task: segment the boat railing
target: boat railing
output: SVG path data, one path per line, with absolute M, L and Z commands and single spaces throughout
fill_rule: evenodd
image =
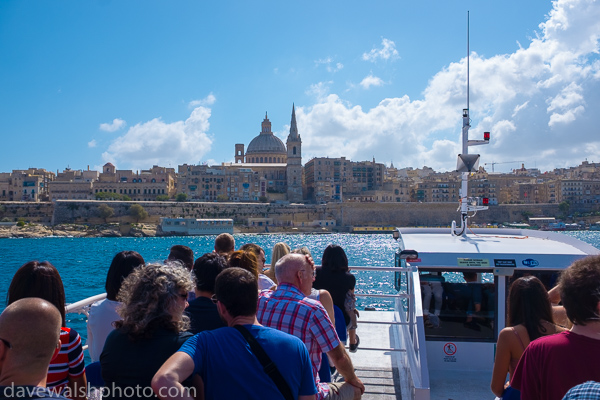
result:
M 385 271 L 394 272 L 395 280 L 399 280 L 399 292 L 394 294 L 354 292 L 357 297 L 391 298 L 395 300 L 393 322 L 357 320 L 359 324 L 385 324 L 391 326 L 393 345 L 389 348 L 361 346 L 361 351 L 380 351 L 391 352 L 396 367 L 400 374 L 406 373 L 406 383 L 413 392 L 414 400 L 429 400 L 430 396 L 429 373 L 428 368 L 420 284 L 418 270 L 410 266 L 403 260 L 397 259 L 397 267 L 376 267 L 354 266 L 349 268 L 354 271 Z

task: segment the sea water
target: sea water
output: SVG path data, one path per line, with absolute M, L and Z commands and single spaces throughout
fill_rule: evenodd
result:
M 167 258 L 171 246 L 178 244 L 189 246 L 195 252 L 195 258 L 213 250 L 215 236 L 194 237 L 120 238 L 57 238 L 53 237 L 34 239 L 0 239 L 0 310 L 6 306 L 6 293 L 13 275 L 20 266 L 31 260 L 48 261 L 58 269 L 64 283 L 67 303 L 72 303 L 105 292 L 104 286 L 107 272 L 114 255 L 120 251 L 131 250 L 139 252 L 147 262 L 161 262 Z M 292 249 L 305 246 L 311 251 L 316 264 L 320 264 L 324 249 L 330 244 L 337 244 L 343 247 L 348 257 L 350 266 L 387 267 L 393 266 L 395 252 L 399 245 L 390 235 L 378 234 L 334 234 L 312 235 L 295 234 L 291 235 L 270 234 L 268 235 L 234 235 L 237 248 L 246 243 L 256 243 L 265 250 L 268 264 L 271 259 L 271 250 L 277 242 L 286 242 Z M 357 292 L 384 294 L 394 293 L 394 275 L 390 272 L 355 271 L 357 282 Z M 358 298 L 358 309 L 369 307 L 378 310 L 390 310 L 393 306 L 392 301 L 380 298 Z M 600 249 L 600 231 L 574 231 L 567 233 Z M 85 341 L 87 335 L 84 315 L 70 314 L 67 319 L 68 326 L 77 330 Z

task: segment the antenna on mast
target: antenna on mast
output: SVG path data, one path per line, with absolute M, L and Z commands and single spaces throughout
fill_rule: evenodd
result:
M 480 203 L 480 198 L 468 198 L 468 178 L 470 173 L 478 170 L 479 166 L 479 154 L 468 154 L 468 146 L 480 145 L 489 143 L 490 136 L 490 132 L 484 132 L 484 140 L 468 140 L 468 131 L 470 127 L 469 107 L 470 77 L 470 52 L 469 43 L 470 35 L 469 10 L 467 13 L 467 108 L 463 110 L 462 145 L 462 154 L 458 154 L 457 167 L 457 172 L 461 172 L 461 178 L 460 201 L 458 210 L 461 214 L 461 225 L 457 230 L 456 221 L 452 221 L 452 226 L 451 231 L 452 235 L 460 236 L 465 233 L 467 225 L 467 219 L 475 215 L 478 210 L 487 210 L 488 198 L 482 198 Z M 469 217 L 468 212 L 474 212 Z

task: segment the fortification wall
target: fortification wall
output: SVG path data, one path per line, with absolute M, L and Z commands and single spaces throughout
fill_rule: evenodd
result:
M 105 222 L 99 215 L 98 206 L 105 204 L 114 209 L 114 214 L 106 222 L 136 222 L 129 214 L 129 208 L 134 204 L 139 204 L 150 214 L 143 222 L 150 223 L 158 223 L 161 217 L 218 218 L 232 218 L 236 224 L 246 225 L 248 218 L 272 218 L 276 224 L 286 226 L 305 226 L 316 220 L 332 218 L 336 220 L 338 226 L 356 226 L 365 225 L 388 226 L 448 226 L 453 219 L 458 222 L 460 217 L 456 203 L 333 203 L 323 205 L 235 203 L 165 202 L 80 201 L 66 200 L 49 203 L 6 202 L 0 203 L 0 219 L 15 221 L 20 218 L 32 222 L 59 224 L 64 223 L 77 223 L 100 224 Z M 561 213 L 556 204 L 533 204 L 531 205 L 504 205 L 492 206 L 486 211 L 479 212 L 470 222 L 481 224 L 525 221 L 527 216 L 545 217 L 559 217 Z

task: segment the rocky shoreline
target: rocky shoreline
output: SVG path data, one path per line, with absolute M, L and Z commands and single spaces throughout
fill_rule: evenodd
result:
M 159 226 L 154 224 L 129 224 L 125 225 L 119 224 L 86 225 L 74 224 L 62 224 L 53 226 L 41 224 L 28 224 L 21 227 L 16 225 L 10 226 L 0 226 L 0 238 L 31 238 L 54 237 L 142 237 L 171 236 L 161 231 Z
M 88 237 L 92 238 L 97 237 L 153 237 L 182 236 L 167 232 L 162 232 L 160 225 L 148 223 L 126 224 L 111 223 L 107 224 L 92 225 L 78 224 L 60 224 L 52 226 L 48 224 L 31 223 L 23 226 L 11 225 L 6 225 L 0 226 L 0 239 L 5 238 L 32 238 L 55 237 Z M 322 228 L 282 228 L 272 227 L 270 233 L 282 233 L 291 234 L 298 233 L 323 234 L 332 232 Z M 236 227 L 234 229 L 234 233 L 246 233 L 251 234 L 264 233 L 264 228 L 260 229 L 247 227 Z

